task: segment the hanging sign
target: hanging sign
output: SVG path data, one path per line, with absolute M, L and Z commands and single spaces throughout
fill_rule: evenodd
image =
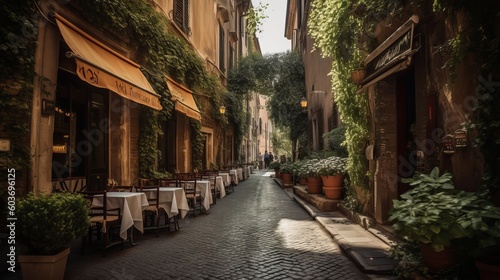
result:
M 443 153 L 448 154 L 453 154 L 455 153 L 454 142 L 454 137 L 452 134 L 448 134 L 443 137 Z
M 466 130 L 462 129 L 459 129 L 454 132 L 455 145 L 455 149 L 463 149 L 467 147 L 467 134 Z

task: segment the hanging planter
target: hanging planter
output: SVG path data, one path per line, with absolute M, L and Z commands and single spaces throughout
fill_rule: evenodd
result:
M 351 77 L 354 83 L 359 84 L 364 80 L 366 73 L 365 69 L 356 69 L 358 70 L 353 70 L 351 73 Z

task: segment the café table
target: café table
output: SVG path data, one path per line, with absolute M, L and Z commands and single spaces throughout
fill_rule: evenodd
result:
M 235 169 L 237 170 L 237 174 L 238 178 L 239 181 L 243 181 L 244 180 L 243 175 L 243 170 L 244 169 L 240 168 Z
M 237 184 L 238 186 L 239 181 L 238 172 L 236 169 L 231 169 L 229 172 L 230 175 L 232 180 L 236 186 Z
M 120 208 L 122 219 L 120 227 L 120 236 L 123 240 L 127 240 L 127 230 L 131 228 L 130 241 L 133 245 L 133 232 L 132 225 L 143 234 L 143 217 L 142 212 L 149 204 L 146 196 L 144 193 L 128 192 L 106 192 L 107 200 L 107 205 L 109 209 Z M 102 199 L 102 195 L 97 195 L 93 197 L 92 206 L 98 207 L 102 207 L 103 203 Z
M 224 184 L 222 176 L 216 176 L 216 185 L 215 187 L 219 190 L 220 198 L 223 198 L 226 194 L 225 188 L 225 184 Z
M 184 190 L 183 188 L 173 187 L 159 187 L 159 194 L 160 195 L 159 202 L 159 207 L 162 207 L 166 212 L 169 218 L 171 218 L 178 215 L 182 220 L 189 211 L 189 207 Z M 144 189 L 143 191 L 149 199 L 155 198 L 155 189 Z
M 203 200 L 202 204 L 206 211 L 207 210 L 208 210 L 213 200 L 212 196 L 211 187 L 210 181 L 206 180 L 197 180 L 196 183 L 197 191 L 199 191 Z M 194 181 L 189 181 L 187 185 L 191 186 L 194 184 Z

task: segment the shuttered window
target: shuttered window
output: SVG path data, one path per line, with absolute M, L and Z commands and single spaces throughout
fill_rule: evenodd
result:
M 174 3 L 174 11 L 173 13 L 174 21 L 182 30 L 185 34 L 189 35 L 190 31 L 189 22 L 189 0 L 175 0 Z

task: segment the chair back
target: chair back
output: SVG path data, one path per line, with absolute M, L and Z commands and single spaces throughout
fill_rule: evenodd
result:
M 90 211 L 89 215 L 92 216 L 103 216 L 103 219 L 106 220 L 107 212 L 108 208 L 107 207 L 107 192 L 108 191 L 105 190 L 101 191 L 87 191 L 81 192 L 84 198 L 88 199 L 90 203 Z M 92 202 L 93 202 L 95 196 L 99 196 L 97 195 L 102 195 L 102 206 L 92 206 Z
M 152 186 L 157 185 L 157 181 L 156 179 L 140 178 L 139 181 L 139 186 Z
M 133 190 L 133 186 L 128 186 L 122 185 L 124 186 L 111 186 L 108 191 L 123 192 L 132 192 Z
M 150 206 L 154 206 L 157 208 L 159 207 L 159 203 L 160 193 L 159 185 L 154 185 L 156 186 L 140 186 L 137 188 L 137 192 L 140 192 L 145 193 L 148 200 L 148 202 Z
M 173 178 L 178 179 L 187 179 L 192 177 L 193 175 L 192 173 L 184 172 L 173 173 Z
M 189 196 L 191 195 L 196 196 L 197 192 L 197 176 L 192 175 L 192 176 L 186 178 L 178 179 L 179 185 L 183 188 L 186 195 Z
M 159 186 L 162 187 L 180 187 L 180 184 L 179 179 L 171 178 L 166 178 L 164 179 L 160 179 L 159 182 Z

